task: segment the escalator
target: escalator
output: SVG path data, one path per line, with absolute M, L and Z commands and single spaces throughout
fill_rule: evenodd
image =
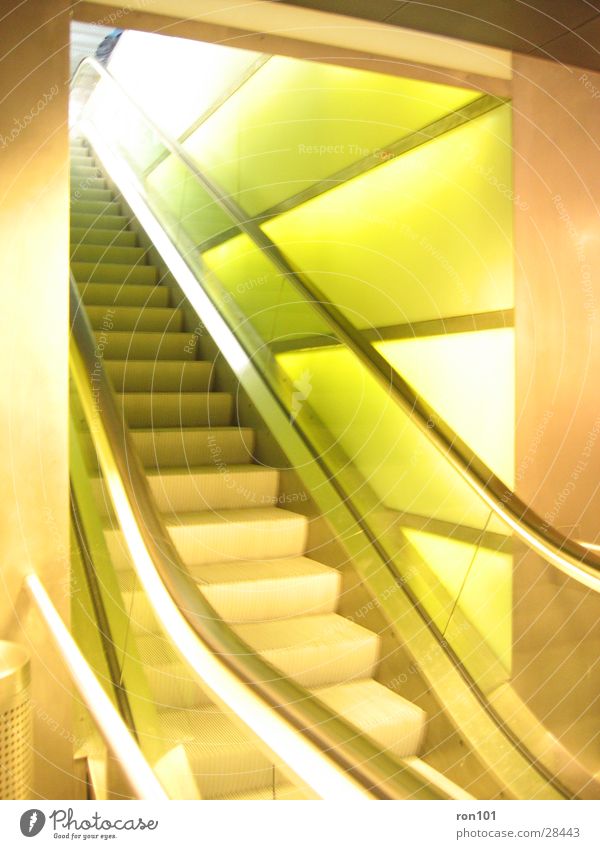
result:
M 463 606 L 475 561 L 488 570 L 523 543 L 592 594 L 598 587 L 596 557 L 551 530 L 541 531 L 535 518 L 416 395 L 363 335 L 296 270 L 259 226 L 241 217 L 234 204 L 138 111 L 154 158 L 158 144 L 188 180 L 194 179 L 227 220 L 226 228 L 238 233 L 256 281 L 278 272 L 277 298 L 269 304 L 269 283 L 261 284 L 259 316 L 244 314 L 239 279 L 224 287 L 211 265 L 210 245 L 200 257 L 159 192 L 152 198 L 146 162 L 133 162 L 131 139 L 120 145 L 82 107 L 81 136 L 72 143 L 71 272 L 75 347 L 73 373 L 73 485 L 79 551 L 96 604 L 80 639 L 105 610 L 104 636 L 118 648 L 116 692 L 125 691 L 133 729 L 173 798 L 286 799 L 323 795 L 239 714 L 215 687 L 201 685 L 140 573 L 115 492 L 127 478 L 151 544 L 208 604 L 198 615 L 184 591 L 177 603 L 199 635 L 211 617 L 235 636 L 240 669 L 245 656 L 264 660 L 267 678 L 295 686 L 296 732 L 309 738 L 368 794 L 383 798 L 562 798 L 596 793 L 593 779 L 554 747 L 550 753 L 543 729 L 516 704 L 504 658 Z M 377 468 L 370 476 L 351 446 L 395 430 L 406 435 L 410 415 L 426 423 L 419 437 L 419 466 L 434 471 L 444 507 L 460 505 L 462 521 L 438 511 L 452 541 L 465 547 L 470 561 L 458 592 L 436 580 L 418 512 L 388 507 L 377 491 Z M 356 404 L 350 437 L 329 413 L 336 374 L 315 373 L 289 361 L 312 346 L 318 355 L 333 347 L 347 383 L 339 392 L 339 405 Z M 123 441 L 119 485 L 102 457 L 102 419 L 113 392 L 118 438 Z M 124 97 L 107 72 L 88 61 L 76 93 L 103 82 L 115 98 Z M 404 462 L 400 440 L 380 446 L 380 464 Z M 155 532 L 137 466 L 160 526 Z M 329 742 L 318 735 L 339 719 L 340 725 Z M 315 704 L 320 720 L 301 709 Z
M 403 759 L 420 754 L 426 721 L 424 711 L 372 678 L 380 653 L 379 638 L 372 631 L 337 614 L 342 576 L 335 570 L 307 556 L 308 518 L 280 505 L 279 471 L 253 463 L 254 431 L 235 425 L 233 395 L 215 390 L 212 362 L 196 358 L 195 337 L 183 328 L 183 308 L 170 305 L 169 289 L 159 284 L 157 268 L 149 262 L 148 251 L 136 244 L 136 236 L 85 143 L 76 139 L 71 148 L 71 178 L 78 195 L 71 203 L 71 268 L 84 309 L 137 455 L 144 466 L 153 498 L 184 563 L 205 598 L 245 642 L 284 674 L 317 695 L 334 712 L 371 736 L 385 751 Z M 304 798 L 297 790 L 274 773 L 273 766 L 221 711 L 216 709 L 191 677 L 156 620 L 134 572 L 118 527 L 112 527 L 100 477 L 93 480 L 98 507 L 105 506 L 105 540 L 132 629 L 130 639 L 144 668 L 159 715 L 159 735 L 169 749 L 182 743 L 201 799 Z

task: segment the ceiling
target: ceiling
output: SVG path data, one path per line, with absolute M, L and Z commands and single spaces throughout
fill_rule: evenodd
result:
M 280 0 L 290 5 L 337 13 L 423 31 L 446 35 L 552 59 L 568 64 L 600 70 L 600 0 L 482 0 L 437 0 L 431 3 L 424 0 L 315 0 Z

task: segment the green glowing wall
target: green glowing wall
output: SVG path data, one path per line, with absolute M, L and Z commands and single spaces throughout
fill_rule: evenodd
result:
M 265 223 L 264 229 L 297 268 L 306 273 L 330 301 L 343 308 L 356 327 L 384 327 L 512 308 L 513 302 L 511 207 L 510 107 L 504 106 Z M 381 352 L 509 485 L 513 482 L 514 359 L 512 327 L 471 333 L 459 333 L 380 343 Z M 296 294 L 246 236 L 237 236 L 204 253 L 204 260 L 266 342 L 327 331 L 324 324 L 300 304 Z M 353 365 L 339 352 L 302 352 L 281 360 L 294 380 L 304 368 L 325 372 L 335 365 L 343 385 Z M 345 446 L 353 455 L 358 446 Z M 329 412 L 317 410 L 327 420 Z
M 505 105 L 397 158 L 269 222 L 265 228 L 295 266 L 307 271 L 323 293 L 334 302 L 345 307 L 351 320 L 360 327 L 396 324 L 507 308 L 513 306 L 512 245 L 510 111 Z
M 512 328 L 405 338 L 407 324 L 513 308 L 511 165 L 511 106 L 500 106 L 391 160 L 387 148 L 473 102 L 479 95 L 465 90 L 274 56 L 186 138 L 185 147 L 200 166 L 253 217 L 318 183 L 327 191 L 288 210 L 265 216 L 262 226 L 291 264 L 317 285 L 325 297 L 342 309 L 356 328 L 385 327 L 391 330 L 378 349 L 509 485 L 513 481 L 514 354 Z M 307 348 L 275 354 L 289 385 L 309 375 L 310 393 L 305 403 L 316 424 L 329 430 L 331 444 L 342 448 L 385 508 L 481 530 L 490 516 L 471 491 L 352 356 L 341 347 Z M 230 234 L 232 222 L 168 155 L 147 177 L 148 188 L 196 247 L 213 240 L 203 251 L 204 264 L 224 288 L 225 300 L 239 308 L 241 335 L 251 328 L 255 340 L 269 344 L 328 335 L 327 325 L 302 303 L 296 292 L 246 236 Z M 507 667 L 510 659 L 510 555 L 481 550 L 477 572 L 460 605 L 477 629 L 485 629 L 496 654 Z M 468 550 L 439 534 L 420 537 L 407 529 L 413 547 L 451 596 L 457 592 L 465 573 Z M 335 174 L 370 154 L 378 166 L 341 184 Z M 430 612 L 437 618 L 447 615 L 444 609 Z M 496 522 L 487 529 L 504 533 Z M 412 583 L 419 590 L 419 574 Z
M 385 157 L 386 146 L 419 130 L 476 99 L 475 92 L 331 65 L 303 62 L 283 57 L 273 57 L 257 73 L 186 141 L 186 150 L 252 215 L 269 208 L 317 181 L 331 178 L 336 172 L 370 153 Z
M 383 162 L 387 146 L 414 133 L 475 100 L 479 95 L 471 91 L 351 69 L 273 56 L 184 142 L 184 146 L 204 171 L 235 199 L 249 215 L 255 215 L 320 181 L 330 179 L 339 170 L 371 154 Z M 170 156 L 156 168 L 149 179 L 149 185 L 161 193 L 168 186 L 169 204 L 198 244 L 222 230 L 224 221 L 214 222 L 214 211 L 204 220 L 193 213 L 195 209 L 207 210 L 210 203 L 202 190 L 193 188 L 184 181 Z
M 265 223 L 264 228 L 294 266 L 314 280 L 327 299 L 344 308 L 347 317 L 359 328 L 404 325 L 426 320 L 512 309 L 513 305 L 510 110 L 508 104 Z M 489 511 L 347 351 L 340 348 L 307 349 L 278 355 L 279 363 L 293 384 L 309 374 L 311 390 L 307 403 L 383 504 L 393 510 L 479 529 L 489 521 Z M 514 461 L 514 336 L 512 327 L 378 342 L 377 348 L 502 479 L 512 486 Z M 208 264 L 266 343 L 312 335 L 327 336 L 327 327 L 300 304 L 294 290 L 244 236 L 236 236 L 204 254 Z M 460 609 L 481 632 L 505 668 L 511 666 L 511 555 L 481 549 L 461 598 Z M 414 543 L 423 564 L 410 582 L 419 594 L 425 567 L 452 593 L 460 589 L 471 547 L 432 533 Z M 449 611 L 431 602 L 431 613 L 442 626 Z M 487 529 L 503 535 L 508 531 L 498 521 L 490 521 Z

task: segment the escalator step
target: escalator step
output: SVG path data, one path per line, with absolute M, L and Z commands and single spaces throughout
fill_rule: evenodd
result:
M 166 470 L 149 474 L 149 481 L 161 512 L 186 513 L 199 510 L 218 510 L 270 505 L 276 502 L 279 489 L 279 472 L 274 469 L 249 464 L 240 466 L 228 465 L 225 473 L 221 467 L 212 466 L 197 468 Z
M 426 713 L 417 706 L 373 679 L 365 679 L 316 690 L 316 695 L 337 714 L 343 717 L 353 725 L 367 734 L 385 750 L 398 757 L 404 757 L 418 753 L 422 746 L 426 724 Z
M 130 223 L 127 217 L 118 213 L 100 212 L 76 212 L 71 210 L 70 222 L 71 228 L 83 228 L 88 232 L 92 233 L 95 228 L 106 230 L 107 229 L 121 231 L 126 231 Z
M 230 560 L 265 559 L 304 555 L 305 551 L 308 525 L 306 517 L 282 509 L 270 507 L 254 507 L 243 509 L 222 510 L 217 513 L 204 512 L 167 517 L 167 526 L 182 559 L 190 567 L 206 563 Z
M 104 187 L 106 182 L 101 173 L 100 169 L 96 166 L 92 164 L 93 160 L 87 157 L 85 158 L 71 158 L 70 171 L 71 179 L 72 183 L 75 179 L 88 178 L 100 178 Z
M 138 330 L 134 331 L 113 331 L 96 331 L 95 336 L 98 343 L 104 344 L 102 351 L 105 360 L 175 360 L 180 359 L 195 360 L 195 351 L 190 345 L 190 335 L 186 333 L 172 332 L 168 333 Z
M 274 621 L 237 625 L 235 629 L 241 638 L 286 675 L 309 688 L 324 686 L 372 676 L 379 656 L 379 639 L 376 634 L 336 614 L 324 614 Z
M 225 471 L 221 467 L 211 466 L 196 468 L 164 469 L 159 472 L 148 472 L 148 482 L 158 508 L 162 513 L 187 514 L 195 510 L 212 510 L 233 509 L 259 505 L 270 505 L 277 502 L 277 496 L 279 489 L 279 474 L 277 470 L 248 464 L 235 466 L 230 464 Z
M 134 231 L 109 229 L 105 230 L 95 226 L 91 228 L 85 227 L 72 227 L 70 233 L 71 244 L 72 248 L 85 244 L 93 246 L 124 246 L 133 247 L 137 245 L 137 235 Z
M 218 462 L 229 464 L 242 464 L 251 460 L 254 449 L 255 437 L 252 429 L 235 427 L 223 428 L 187 428 L 139 429 L 131 431 L 131 437 L 142 464 L 149 469 L 158 469 L 181 466 L 200 466 Z
M 71 182 L 70 193 L 71 203 L 79 202 L 84 203 L 94 203 L 98 202 L 103 204 L 112 203 L 116 203 L 113 192 L 104 185 L 93 187 L 87 187 L 88 179 L 80 180 L 71 178 Z
M 79 262 L 85 262 L 135 265 L 139 263 L 145 263 L 147 251 L 143 248 L 139 247 L 112 245 L 97 245 L 96 244 L 75 244 L 71 246 L 71 260 Z
M 254 790 L 223 794 L 219 798 L 225 801 L 253 801 L 272 800 L 281 801 L 304 800 L 309 798 L 300 789 L 289 783 L 285 782 L 275 784 L 274 788 L 271 784 Z
M 175 739 L 183 744 L 203 799 L 218 799 L 227 794 L 243 793 L 271 786 L 274 775 L 273 763 L 239 727 L 220 711 L 210 706 L 187 711 L 166 711 L 161 714 L 161 728 L 166 739 Z
M 263 621 L 334 612 L 338 603 L 341 586 L 341 577 L 337 571 L 306 557 L 297 557 L 274 560 L 244 561 L 210 564 L 192 569 L 191 574 L 199 583 L 199 589 L 210 603 L 225 620 L 233 623 Z M 135 615 L 133 619 L 136 629 L 158 632 L 159 628 L 144 593 L 137 586 L 133 572 L 122 572 L 119 578 L 127 611 L 131 605 Z
M 124 593 L 124 601 L 133 607 L 127 607 L 133 630 L 136 634 L 136 643 L 140 660 L 146 670 L 146 677 L 154 700 L 159 710 L 178 710 L 196 708 L 210 704 L 210 698 L 202 689 L 178 655 L 170 640 L 165 639 L 160 633 L 144 633 L 144 623 L 147 611 L 143 604 L 143 594 L 137 593 L 135 595 Z
M 250 509 L 223 510 L 216 513 L 209 512 L 189 514 L 168 515 L 164 517 L 168 531 L 181 557 L 190 568 L 207 563 L 237 560 L 295 557 L 304 555 L 307 537 L 307 521 L 306 517 L 276 508 L 265 508 L 255 507 Z M 105 537 L 115 569 L 120 570 L 131 568 L 121 532 L 109 526 L 105 531 Z
M 335 612 L 341 589 L 341 576 L 339 572 L 307 557 L 302 556 L 293 558 L 215 563 L 195 567 L 189 571 L 199 583 L 199 588 L 208 601 L 226 621 L 233 623 L 260 622 Z
M 89 200 L 90 201 L 74 199 L 71 202 L 71 213 L 77 214 L 112 215 L 121 215 L 121 204 L 115 201 Z
M 158 307 L 146 305 L 128 306 L 118 305 L 111 308 L 110 313 L 105 305 L 89 305 L 85 309 L 93 329 L 100 330 L 108 324 L 116 331 L 160 331 L 181 332 L 183 323 L 183 312 L 174 307 Z
M 85 283 L 77 285 L 84 304 L 88 306 L 137 306 L 141 307 L 150 306 L 155 307 L 168 306 L 169 300 L 169 292 L 167 288 L 159 285 L 152 287 L 142 284 L 130 284 Z
M 72 198 L 80 200 L 109 200 L 113 199 L 111 190 L 108 187 L 104 178 L 100 176 L 91 174 L 85 175 L 70 173 L 70 193 Z M 94 170 L 93 168 L 88 170 Z
M 232 398 L 230 394 L 213 392 L 204 393 L 190 392 L 186 393 L 172 392 L 136 392 L 118 394 L 117 399 L 124 409 L 126 419 L 130 427 L 143 427 L 206 426 L 210 424 L 221 426 L 230 424 L 232 411 Z
M 102 282 L 144 284 L 154 285 L 157 281 L 157 271 L 156 267 L 141 263 L 137 264 L 98 262 L 84 262 L 76 261 L 71 263 L 71 268 L 77 282 Z
M 129 360 L 125 361 L 111 361 L 104 364 L 117 392 L 167 392 L 171 391 L 192 392 L 209 392 L 213 370 L 213 363 L 206 361 L 189 361 L 185 360 L 167 361 Z

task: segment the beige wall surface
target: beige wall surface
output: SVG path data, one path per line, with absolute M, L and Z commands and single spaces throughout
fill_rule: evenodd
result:
M 598 390 L 600 356 L 600 74 L 515 55 L 514 102 L 514 148 L 517 350 L 517 449 L 516 472 L 518 490 L 551 523 L 590 541 L 600 534 L 600 396 Z
M 67 798 L 73 795 L 71 772 L 72 735 L 70 686 L 42 625 L 20 588 L 24 572 L 32 567 L 38 573 L 66 621 L 69 616 L 68 467 L 67 442 L 68 359 L 68 155 L 67 100 L 69 20 L 67 0 L 27 0 L 22 4 L 4 2 L 0 6 L 0 267 L 2 306 L 0 313 L 0 365 L 3 385 L 0 395 L 0 479 L 2 487 L 0 513 L 0 637 L 17 640 L 29 646 L 33 656 L 33 688 L 36 758 L 35 792 L 44 797 Z
M 514 56 L 514 157 L 516 297 L 516 484 L 519 494 L 536 508 L 547 522 L 580 539 L 597 541 L 600 530 L 600 74 L 537 59 Z M 593 737 L 597 730 L 597 695 L 600 690 L 600 613 L 598 597 L 532 555 L 516 555 L 514 589 L 514 673 L 516 686 L 541 718 L 593 769 L 600 769 L 600 753 Z

